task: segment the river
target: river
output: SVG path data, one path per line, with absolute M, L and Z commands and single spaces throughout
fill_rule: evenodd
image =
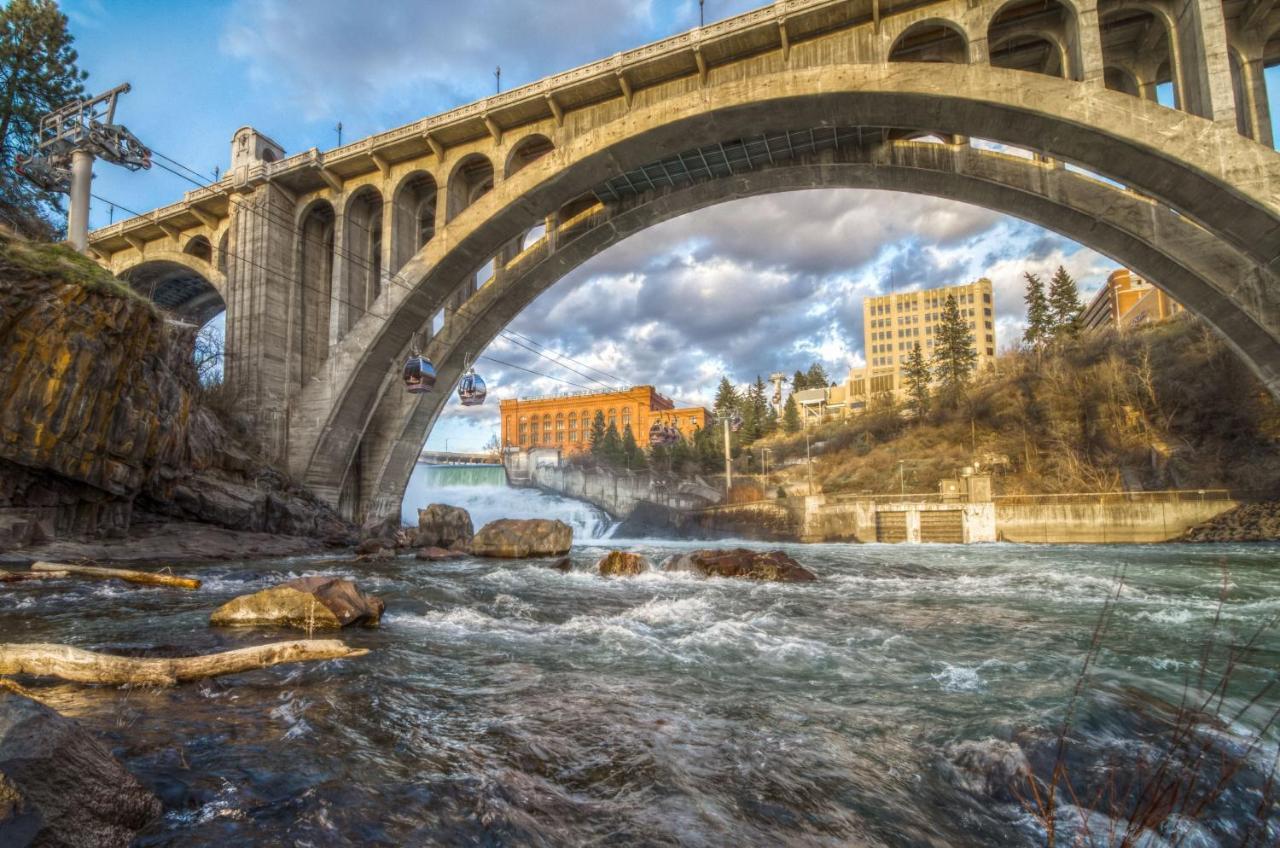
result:
M 562 574 L 537 561 L 390 562 L 370 566 L 305 559 L 182 566 L 207 582 L 198 593 L 80 583 L 5 588 L 0 596 L 0 633 L 24 641 L 51 641 L 126 653 L 185 654 L 254 644 L 277 634 L 209 629 L 207 613 L 223 601 L 298 574 L 350 576 L 388 604 L 381 629 L 344 631 L 346 641 L 373 649 L 364 659 L 264 670 L 163 691 L 41 686 L 46 698 L 105 739 L 131 771 L 163 799 L 167 812 L 140 838 L 140 846 L 357 845 L 1029 846 L 1043 843 L 1020 804 L 972 795 L 950 766 L 957 743 L 990 749 L 1022 728 L 1059 723 L 1100 613 L 1121 569 L 1125 582 L 1077 723 L 1088 741 L 1125 750 L 1143 731 L 1116 706 L 1118 693 L 1139 692 L 1175 702 L 1215 620 L 1224 563 L 1231 588 L 1217 625 L 1223 638 L 1246 635 L 1280 611 L 1280 548 L 1273 546 L 782 546 L 821 578 L 814 584 L 763 584 L 654 573 L 637 578 L 602 579 L 592 565 L 610 546 L 639 551 L 655 561 L 689 544 L 583 538 L 572 551 L 574 570 Z M 1225 707 L 1232 714 L 1280 667 L 1280 637 L 1271 629 L 1239 664 Z M 1278 701 L 1273 692 L 1223 732 L 1246 735 Z M 1223 821 L 1246 820 L 1251 796 L 1232 795 L 1214 810 Z M 1254 758 L 1267 763 L 1279 741 L 1273 728 Z M 1231 845 L 1205 837 L 1191 845 Z

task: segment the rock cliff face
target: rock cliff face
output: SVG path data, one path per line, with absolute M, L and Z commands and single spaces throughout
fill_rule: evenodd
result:
M 242 530 L 337 538 L 350 536 L 350 529 L 332 511 L 252 455 L 204 403 L 190 355 L 195 329 L 168 320 L 148 302 L 134 295 L 90 261 L 60 247 L 0 237 L 0 549 L 50 538 L 120 536 L 141 521 L 178 518 Z

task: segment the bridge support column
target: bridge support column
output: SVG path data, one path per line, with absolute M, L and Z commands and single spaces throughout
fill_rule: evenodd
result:
M 1077 66 L 1072 69 L 1081 81 L 1101 88 L 1105 87 L 1104 63 L 1100 31 L 1100 25 L 1097 4 L 1094 0 L 1082 0 L 1078 7 L 1078 15 L 1074 37 L 1068 29 L 1068 47 L 1072 60 Z
M 1264 74 L 1265 69 L 1260 46 L 1256 54 L 1245 58 L 1239 63 L 1233 63 L 1233 92 L 1235 96 L 1238 114 L 1237 126 L 1242 134 L 1268 147 L 1274 145 L 1271 119 Z
M 1220 0 L 1182 0 L 1175 4 L 1176 21 L 1175 30 L 1178 52 L 1179 85 L 1181 97 L 1180 107 L 1193 114 L 1235 127 L 1236 117 L 1225 23 Z
M 227 258 L 226 379 L 241 408 L 252 418 L 254 433 L 268 459 L 283 462 L 287 451 L 290 319 L 293 311 L 290 301 L 294 239 L 288 222 L 292 220 L 295 205 L 283 191 L 269 184 L 258 187 L 236 200 L 230 226 L 235 255 Z

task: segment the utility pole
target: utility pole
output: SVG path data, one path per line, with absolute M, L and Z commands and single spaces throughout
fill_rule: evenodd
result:
M 497 66 L 494 73 L 495 79 L 495 94 L 501 93 L 501 67 Z
M 742 419 L 736 412 L 726 411 L 721 417 L 724 430 L 724 449 L 726 481 L 726 497 L 732 486 L 731 431 L 735 432 L 742 427 Z
M 130 85 L 125 83 L 93 98 L 73 102 L 43 116 L 39 125 L 37 150 L 31 155 L 18 157 L 16 171 L 46 191 L 70 194 L 66 238 L 77 251 L 84 252 L 88 246 L 88 222 L 94 157 L 134 170 L 151 168 L 151 152 L 124 126 L 114 122 L 118 96 L 130 91 Z
M 341 121 L 336 123 L 335 129 L 337 136 L 337 146 L 341 147 L 342 143 L 342 139 L 343 125 Z
M 781 417 L 784 412 L 784 407 L 782 401 L 783 391 L 782 387 L 786 380 L 786 375 L 781 372 L 775 372 L 770 375 L 769 381 L 774 384 L 774 390 L 772 398 L 772 402 L 776 413 Z
M 905 488 L 904 465 L 905 460 L 899 460 L 898 463 L 899 467 L 900 485 L 900 498 L 905 501 Z
M 701 27 L 705 26 L 705 19 L 704 10 L 705 0 L 699 0 L 700 26 Z

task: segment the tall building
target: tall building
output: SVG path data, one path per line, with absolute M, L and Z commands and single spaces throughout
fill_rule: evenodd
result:
M 1119 269 L 1110 274 L 1105 285 L 1098 292 L 1084 311 L 1081 321 L 1084 329 L 1091 330 L 1107 327 L 1125 329 L 1144 322 L 1164 320 L 1185 310 L 1181 305 L 1148 281 L 1127 269 Z
M 655 421 L 677 428 L 684 438 L 692 438 L 697 431 L 708 426 L 712 415 L 703 407 L 676 408 L 674 403 L 650 386 L 639 386 L 616 392 L 585 393 L 524 399 L 505 399 L 500 402 L 502 444 L 504 449 L 557 448 L 567 454 L 589 450 L 592 425 L 597 413 L 603 414 L 606 426 L 614 424 L 621 435 L 629 425 L 635 439 L 642 447 L 647 446 L 649 431 Z
M 865 367 L 851 369 L 845 383 L 825 389 L 814 389 L 795 393 L 805 424 L 856 413 L 865 409 L 870 399 L 888 393 L 900 399 L 906 390 L 904 373 L 914 345 L 918 342 L 927 361 L 932 361 L 937 331 L 948 296 L 953 296 L 974 340 L 974 349 L 977 354 L 976 372 L 994 364 L 996 353 L 995 316 L 992 283 L 989 279 L 983 278 L 969 284 L 890 294 L 863 299 L 863 314 Z

